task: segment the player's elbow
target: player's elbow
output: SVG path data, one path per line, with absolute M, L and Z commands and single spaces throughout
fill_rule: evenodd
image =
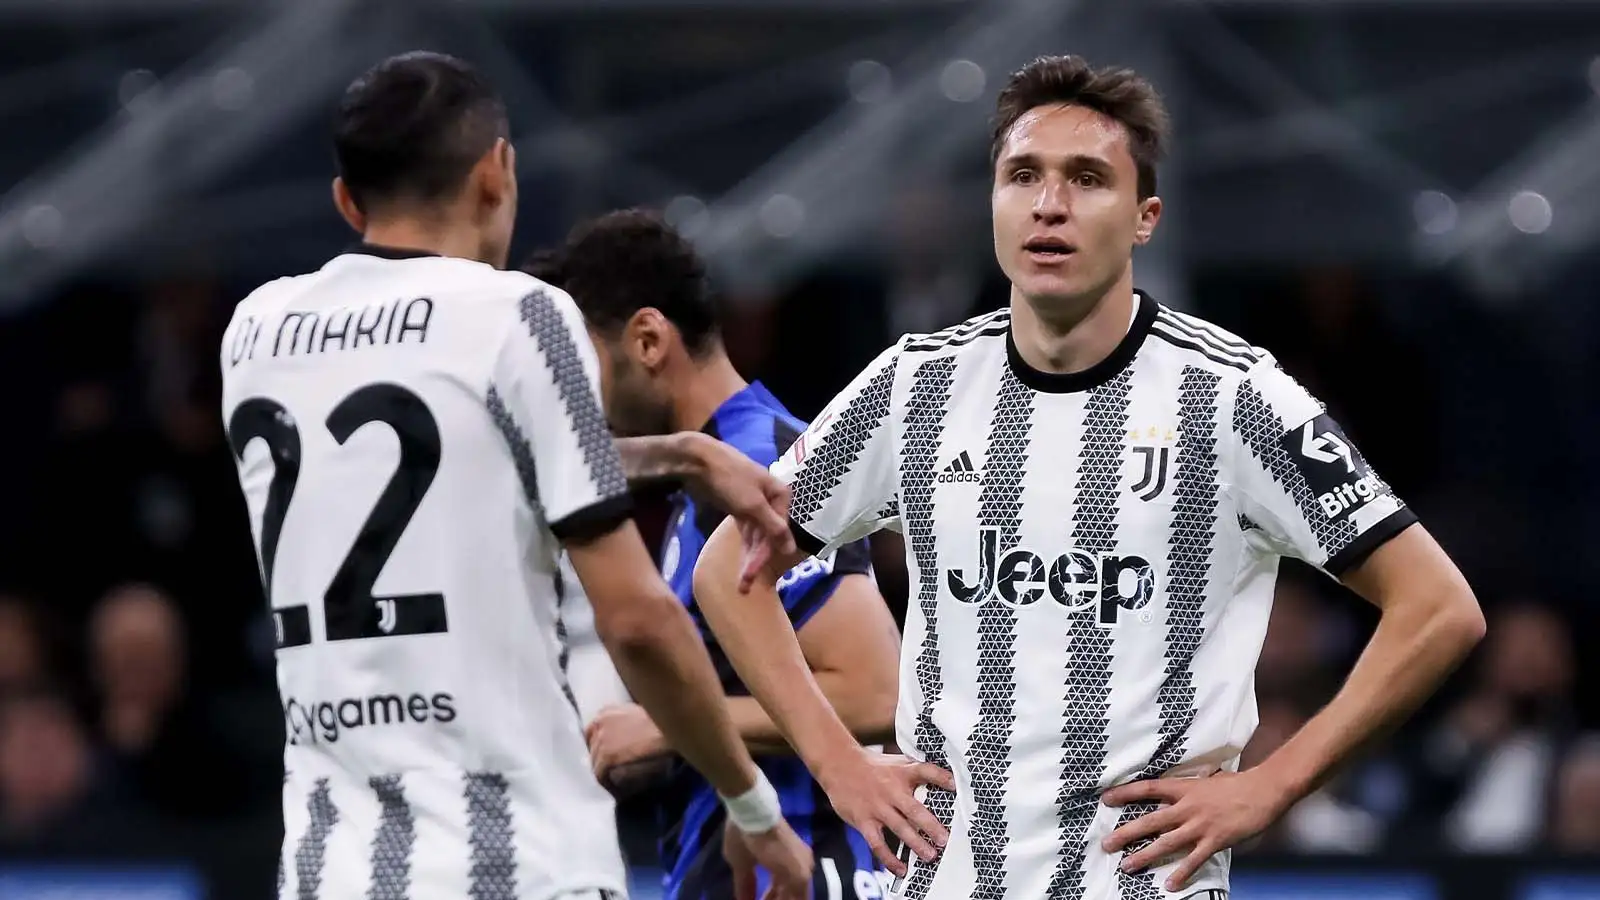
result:
M 674 640 L 676 633 L 682 630 L 680 618 L 687 616 L 682 607 L 669 591 L 646 588 L 624 603 L 595 605 L 595 629 L 610 654 L 616 657 L 636 658 L 656 656 Z
M 692 578 L 694 596 L 702 607 L 717 605 L 723 601 L 729 591 L 736 588 L 739 576 L 740 544 L 738 533 L 730 518 L 722 523 L 713 531 L 696 562 Z
M 1439 626 L 1442 641 L 1448 642 L 1463 657 L 1483 640 L 1487 631 L 1487 622 L 1480 605 L 1470 588 L 1464 584 L 1451 592 L 1451 596 L 1441 617 L 1442 621 Z
M 898 698 L 898 691 L 893 679 L 888 679 L 886 683 L 874 683 L 867 681 L 856 684 L 850 692 L 848 701 L 833 703 L 840 714 L 841 719 L 856 738 L 864 744 L 881 744 L 893 742 L 895 735 L 895 721 Z
M 1440 577 L 1423 595 L 1429 598 L 1427 631 L 1433 644 L 1455 660 L 1464 659 L 1485 636 L 1487 628 L 1486 619 L 1472 589 L 1458 572 L 1451 572 L 1452 577 Z

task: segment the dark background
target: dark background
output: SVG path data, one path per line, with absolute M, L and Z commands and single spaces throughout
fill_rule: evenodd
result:
M 72 883 L 95 898 L 166 884 L 172 896 L 267 897 L 277 854 L 281 732 L 266 619 L 244 510 L 219 422 L 217 346 L 232 306 L 261 281 L 314 268 L 350 240 L 329 203 L 328 114 L 342 86 L 383 54 L 420 47 L 455 52 L 482 66 L 508 96 L 524 186 L 517 254 L 560 236 L 577 217 L 632 203 L 662 207 L 707 253 L 731 312 L 727 339 L 740 367 L 808 416 L 899 332 L 931 330 L 1005 301 L 987 230 L 986 118 L 1004 75 L 1039 53 L 1068 51 L 1141 68 L 1162 87 L 1177 121 L 1175 153 L 1161 175 L 1168 217 L 1137 265 L 1145 290 L 1266 346 L 1321 399 L 1466 571 L 1491 617 L 1490 639 L 1433 705 L 1237 858 L 1237 896 L 1600 897 L 1600 665 L 1593 653 L 1600 579 L 1596 390 L 1600 156 L 1600 2 L 998 2 L 657 0 L 253 3 L 222 0 L 0 0 L 0 411 L 0 898 Z M 1258 674 L 1262 724 L 1248 758 L 1266 753 L 1334 691 L 1376 617 L 1351 593 L 1287 565 Z M 653 820 L 639 803 L 623 810 L 630 850 L 647 882 Z M 904 609 L 898 546 L 879 547 L 884 593 Z M 1560 870 L 1589 876 L 1543 888 L 1529 878 Z

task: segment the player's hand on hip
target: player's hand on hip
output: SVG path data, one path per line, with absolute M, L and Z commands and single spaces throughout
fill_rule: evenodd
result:
M 745 547 L 745 558 L 740 580 L 740 591 L 744 592 L 774 556 L 794 554 L 795 545 L 788 519 L 790 493 L 788 488 L 766 469 L 725 443 L 709 438 L 694 445 L 700 464 L 699 471 L 690 486 L 691 490 L 732 516 L 738 523 Z
M 756 866 L 765 869 L 771 878 L 769 887 L 761 900 L 809 900 L 814 862 L 812 851 L 785 821 L 768 831 L 756 834 L 743 833 L 730 822 L 725 826 L 723 853 L 733 873 L 733 883 L 736 900 L 755 900 L 757 887 Z
M 916 797 L 916 789 L 923 785 L 954 791 L 954 776 L 943 768 L 903 756 L 863 749 L 861 757 L 839 770 L 827 773 L 823 785 L 833 806 L 840 816 L 864 836 L 879 861 L 896 876 L 905 876 L 907 865 L 891 852 L 882 835 L 885 828 L 892 832 L 924 861 L 932 861 L 948 841 L 948 829 Z
M 1167 880 L 1166 891 L 1181 891 L 1210 857 L 1264 831 L 1286 811 L 1291 801 L 1289 793 L 1257 768 L 1238 773 L 1219 772 L 1204 778 L 1161 778 L 1136 781 L 1113 788 L 1102 795 L 1102 801 L 1113 808 L 1138 803 L 1159 803 L 1161 807 L 1117 828 L 1102 844 L 1107 852 L 1120 852 L 1137 842 L 1153 838 L 1148 845 L 1125 857 L 1120 868 L 1132 874 L 1181 856 L 1182 861 Z

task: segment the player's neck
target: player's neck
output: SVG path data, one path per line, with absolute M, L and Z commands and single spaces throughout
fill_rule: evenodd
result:
M 688 371 L 674 403 L 674 427 L 680 431 L 699 431 L 725 402 L 748 386 L 748 382 L 742 377 L 721 348 L 712 348 L 704 360 L 690 360 Z
M 1018 352 L 1028 365 L 1042 372 L 1064 374 L 1086 371 L 1109 357 L 1129 331 L 1136 303 L 1130 273 L 1098 298 L 1088 300 L 1079 308 L 1041 310 L 1013 289 L 1010 306 L 1012 335 Z
M 420 220 L 395 218 L 383 221 L 371 221 L 363 235 L 363 243 L 384 247 L 433 253 L 441 256 L 466 259 L 494 264 L 494 260 L 485 260 L 482 237 L 471 229 L 435 224 Z

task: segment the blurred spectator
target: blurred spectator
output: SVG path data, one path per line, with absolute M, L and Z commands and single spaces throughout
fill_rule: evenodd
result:
M 0 695 L 39 683 L 46 674 L 45 649 L 38 623 L 31 608 L 20 598 L 0 595 Z
M 146 308 L 137 333 L 137 348 L 144 375 L 144 399 L 166 442 L 179 453 L 200 455 L 221 445 L 220 417 L 220 382 L 215 376 L 217 353 L 226 321 L 220 314 L 216 287 L 197 269 L 155 283 L 148 292 Z
M 1379 846 L 1385 831 L 1380 818 L 1339 797 L 1337 780 L 1304 798 L 1270 829 L 1249 849 L 1299 853 L 1351 854 L 1371 852 Z M 1241 756 L 1240 770 L 1255 766 L 1276 750 L 1302 727 L 1317 706 L 1284 698 L 1264 700 L 1260 705 L 1258 728 Z
M 1554 812 L 1550 824 L 1550 846 L 1561 852 L 1577 855 L 1600 856 L 1600 734 L 1591 733 L 1574 743 L 1561 767 L 1554 794 Z
M 1331 696 L 1335 685 L 1332 667 L 1340 662 L 1337 658 L 1339 631 L 1306 576 L 1298 571 L 1285 571 L 1280 576 L 1256 673 L 1257 691 L 1264 699 L 1285 699 L 1296 705 L 1315 708 Z
M 113 425 L 115 413 L 115 396 L 109 385 L 102 381 L 92 380 L 80 380 L 64 386 L 58 394 L 56 412 L 56 432 L 67 438 L 96 435 L 105 432 Z
M 117 753 L 140 755 L 151 747 L 184 694 L 185 646 L 183 627 L 170 600 L 156 588 L 136 584 L 112 591 L 96 610 L 90 626 L 95 686 L 99 694 L 102 735 Z
M 119 780 L 134 801 L 150 811 L 177 816 L 229 816 L 250 810 L 253 804 L 269 802 L 279 786 L 281 770 L 276 760 L 282 744 L 280 711 L 258 691 L 228 692 L 211 685 L 208 692 L 197 692 L 189 678 L 189 653 L 184 625 L 170 596 L 152 586 L 132 583 L 113 590 L 101 602 L 91 618 L 90 649 L 100 737 L 105 742 Z
M 208 639 L 195 642 L 190 663 L 197 679 L 211 685 L 264 677 L 238 649 L 263 609 L 245 513 L 221 419 L 217 355 L 224 318 L 214 284 L 198 274 L 157 281 L 147 291 L 142 308 L 112 295 L 97 298 L 106 305 L 141 309 L 137 318 L 115 336 L 132 348 L 113 351 L 96 338 L 91 360 L 75 362 L 64 374 L 55 409 L 55 435 L 42 464 L 30 480 L 33 495 L 21 567 L 27 583 L 50 601 L 50 609 L 80 629 L 91 601 L 127 580 L 147 581 L 169 591 L 187 629 Z M 63 546 L 79 550 L 71 565 L 58 564 Z
M 1418 805 L 1413 813 L 1430 822 L 1442 816 L 1442 837 L 1453 848 L 1470 852 L 1508 852 L 1533 847 L 1543 834 L 1560 758 L 1576 728 L 1570 705 L 1574 671 L 1573 647 L 1566 625 L 1554 608 L 1523 601 L 1494 614 L 1469 691 L 1425 740 L 1417 778 Z
M 91 794 L 96 785 L 91 747 L 70 705 L 58 694 L 40 690 L 17 693 L 0 703 L 0 836 L 8 840 L 43 838 L 49 831 L 63 829 L 73 817 L 89 812 Z

